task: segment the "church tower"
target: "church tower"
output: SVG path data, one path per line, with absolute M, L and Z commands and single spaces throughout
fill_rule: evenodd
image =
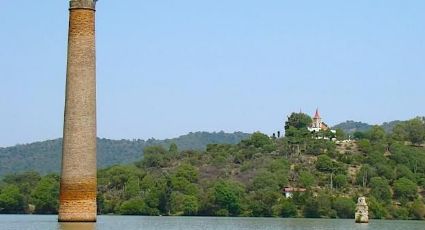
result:
M 315 114 L 313 118 L 312 128 L 319 128 L 320 130 L 322 122 L 322 118 L 321 118 L 319 113 L 319 109 L 317 107 Z
M 58 220 L 62 222 L 95 222 L 97 210 L 96 205 L 96 136 L 96 63 L 95 40 L 95 10 L 96 0 L 70 0 L 69 17 L 68 46 L 65 106 L 63 136 L 62 163 L 60 189 L 60 203 Z

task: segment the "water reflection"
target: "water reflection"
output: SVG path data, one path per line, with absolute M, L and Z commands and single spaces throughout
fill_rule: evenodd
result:
M 94 223 L 59 223 L 59 230 L 95 230 L 96 228 L 96 224 Z
M 397 221 L 373 220 L 368 224 L 355 224 L 353 219 L 300 219 L 268 218 L 222 218 L 200 217 L 152 217 L 130 216 L 99 216 L 97 223 L 57 223 L 57 215 L 0 215 L 0 230 L 23 230 L 27 229 L 38 230 L 118 230 L 219 230 L 328 230 L 332 229 L 355 230 L 424 230 L 424 221 Z

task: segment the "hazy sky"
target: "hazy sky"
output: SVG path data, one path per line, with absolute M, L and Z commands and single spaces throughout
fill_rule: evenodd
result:
M 258 130 L 269 134 L 282 129 L 287 115 L 300 109 L 311 115 L 318 106 L 326 123 L 333 125 L 346 120 L 353 120 L 374 123 L 425 115 L 425 0 L 332 0 L 289 1 L 283 0 L 100 0 L 97 6 L 98 136 L 115 139 L 130 138 L 171 138 L 193 131 L 237 131 L 252 132 Z M 68 0 L 16 1 L 0 0 L 0 147 L 62 137 L 68 19 Z

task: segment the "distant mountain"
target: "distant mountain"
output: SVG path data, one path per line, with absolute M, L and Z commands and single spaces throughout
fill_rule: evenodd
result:
M 117 164 L 123 164 L 133 162 L 143 157 L 143 150 L 146 146 L 159 145 L 168 148 L 170 144 L 175 143 L 180 150 L 204 150 L 208 144 L 235 144 L 249 137 L 249 134 L 240 132 L 231 133 L 217 132 L 210 133 L 208 132 L 193 132 L 173 139 L 158 140 L 154 139 L 142 140 L 112 140 L 103 138 L 99 139 L 97 144 L 98 152 L 97 157 L 98 167 L 101 168 Z M 12 147 L 0 148 L 0 177 L 6 174 L 13 173 L 17 173 L 31 170 L 43 173 L 59 172 L 60 168 L 60 162 L 62 143 L 62 139 L 57 139 L 22 145 L 17 145 Z
M 357 131 L 364 132 L 369 130 L 373 125 L 368 124 L 366 123 L 349 120 L 350 121 L 343 122 L 332 127 L 334 129 L 340 129 L 344 131 L 345 133 L 352 134 Z M 391 133 L 394 127 L 398 124 L 404 122 L 399 120 L 394 120 L 396 121 L 384 122 L 384 123 L 380 125 L 387 133 Z
M 334 126 L 333 129 L 340 129 L 344 131 L 346 133 L 351 134 L 358 131 L 363 132 L 364 132 L 370 129 L 373 126 L 366 123 L 349 120 L 349 121 L 344 122 Z
M 387 133 L 391 133 L 394 127 L 398 124 L 402 123 L 404 121 L 397 120 L 396 121 L 386 122 L 385 122 L 381 125 Z

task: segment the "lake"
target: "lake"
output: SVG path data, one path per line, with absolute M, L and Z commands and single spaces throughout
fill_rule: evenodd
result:
M 58 223 L 56 215 L 0 215 L 0 229 L 3 230 L 116 230 L 114 229 L 124 230 L 196 230 L 200 229 L 205 230 L 257 230 L 261 229 L 268 230 L 331 230 L 335 229 L 354 230 L 375 230 L 379 229 L 386 230 L 425 230 L 425 221 L 401 221 L 373 220 L 368 224 L 355 224 L 353 220 L 329 219 L 294 219 L 272 218 L 227 218 L 205 217 L 151 217 L 129 216 L 98 216 L 98 222 L 82 224 L 78 223 Z

